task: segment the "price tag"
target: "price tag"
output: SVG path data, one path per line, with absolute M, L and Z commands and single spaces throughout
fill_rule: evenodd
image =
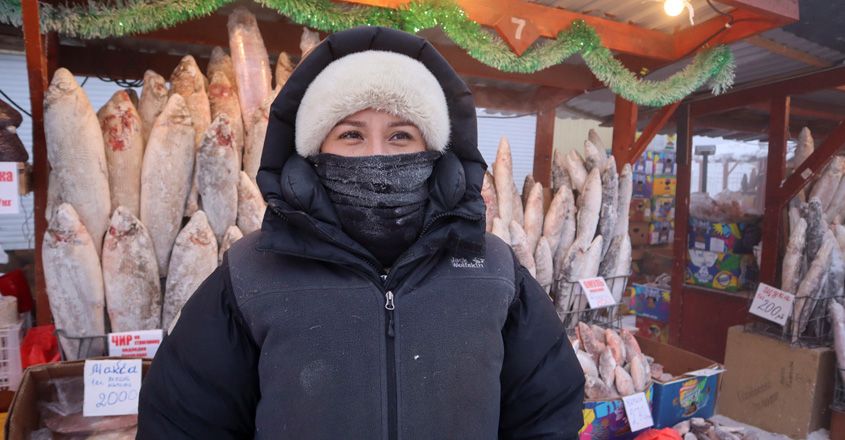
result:
M 114 333 L 110 333 L 108 338 L 109 344 L 109 356 L 116 357 L 127 357 L 154 358 L 163 338 L 163 329 Z
M 654 425 L 650 406 L 644 393 L 638 393 L 633 395 L 622 397 L 626 415 L 630 426 L 631 432 L 636 432 Z
M 580 284 L 589 304 L 590 308 L 593 309 L 615 305 L 616 303 L 605 281 L 602 277 L 596 277 L 579 280 L 579 284 Z
M 19 213 L 19 188 L 17 163 L 13 162 L 0 162 L 0 214 L 15 214 Z
M 760 282 L 749 312 L 753 314 L 783 326 L 791 314 L 793 309 L 794 295 Z
M 100 416 L 129 415 L 138 413 L 138 399 L 142 378 L 142 359 L 130 359 L 128 360 L 86 360 L 84 367 L 84 390 L 83 417 Z

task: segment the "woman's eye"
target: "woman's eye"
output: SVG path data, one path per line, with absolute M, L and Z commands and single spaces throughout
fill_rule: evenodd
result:
M 360 132 L 356 131 L 347 131 L 342 133 L 339 137 L 339 139 L 353 139 L 358 140 L 363 139 L 363 137 Z
M 404 140 L 412 140 L 413 136 L 409 133 L 401 131 L 393 134 L 390 139 L 391 141 Z

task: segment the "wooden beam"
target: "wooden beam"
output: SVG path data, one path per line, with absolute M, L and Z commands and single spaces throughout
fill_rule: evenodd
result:
M 628 155 L 631 147 L 633 145 L 637 129 L 637 114 L 638 110 L 637 105 L 617 95 L 615 98 L 615 107 L 613 123 L 612 144 L 612 152 L 617 162 L 617 166 L 621 166 L 630 159 Z
M 799 7 L 798 0 L 719 0 L 721 3 L 738 8 L 750 10 L 762 16 L 777 20 L 784 21 L 785 23 L 794 22 L 799 20 Z
M 536 119 L 535 142 L 533 168 L 533 174 L 535 181 L 540 183 L 546 188 L 551 188 L 551 172 L 552 154 L 554 146 L 554 132 L 556 116 L 556 112 L 555 107 L 548 106 L 540 109 Z
M 42 264 L 42 243 L 47 228 L 46 213 L 47 191 L 49 168 L 47 157 L 44 127 L 44 94 L 48 85 L 48 68 L 40 28 L 38 0 L 23 0 L 21 4 L 25 50 L 30 94 L 30 102 L 33 142 L 33 178 L 35 238 L 35 282 L 36 320 L 39 325 L 49 324 L 52 320 Z
M 778 196 L 786 170 L 786 144 L 789 137 L 788 132 L 790 109 L 790 97 L 781 94 L 771 99 L 769 138 L 769 149 L 767 158 L 766 191 L 765 209 L 764 213 L 760 271 L 760 281 L 770 285 L 777 285 L 779 243 L 781 215 L 783 207 L 783 202 Z
M 111 49 L 101 46 L 80 47 L 76 46 L 61 46 L 58 57 L 60 65 L 81 76 L 100 76 L 113 79 L 142 79 L 145 71 L 152 70 L 167 78 L 179 63 L 181 56 L 162 53 L 146 53 L 123 49 Z M 194 56 L 197 62 L 203 71 L 207 64 L 208 58 L 204 56 Z M 102 60 L 110 60 L 104 64 Z
M 677 168 L 677 180 L 675 210 L 675 232 L 673 246 L 673 264 L 671 281 L 670 322 L 669 341 L 675 345 L 679 345 L 683 331 L 684 289 L 688 252 L 689 199 L 690 195 L 691 181 L 692 123 L 689 104 L 683 104 L 676 110 L 677 140 L 676 160 Z
M 798 167 L 793 172 L 784 182 L 777 196 L 782 203 L 786 203 L 818 175 L 833 158 L 836 153 L 840 150 L 845 142 L 845 121 L 842 121 L 825 139 L 823 143 Z
M 734 108 L 745 107 L 752 103 L 765 101 L 775 95 L 796 95 L 845 85 L 845 65 L 805 74 L 799 75 L 770 83 L 738 89 L 725 95 L 700 97 L 694 98 L 691 103 L 692 116 L 697 117 L 711 113 L 723 111 Z
M 623 162 L 617 159 L 617 166 L 620 167 L 626 163 L 633 165 L 642 154 L 658 132 L 662 129 L 674 114 L 676 110 L 680 105 L 682 101 L 678 101 L 674 103 L 660 108 L 652 117 L 640 136 L 629 150 Z
M 739 9 L 731 12 L 734 19 L 734 25 L 729 28 L 725 28 L 729 20 L 726 16 L 719 15 L 700 24 L 679 31 L 674 34 L 675 48 L 675 59 L 679 59 L 694 53 L 703 44 L 714 45 L 731 43 L 768 30 L 781 27 L 791 21 L 778 20 L 746 9 Z
M 825 68 L 835 66 L 832 62 L 815 56 L 800 50 L 794 49 L 771 39 L 758 35 L 747 37 L 744 41 L 748 43 L 765 49 L 771 52 L 793 60 L 798 61 L 811 66 Z M 837 90 L 845 91 L 845 86 L 839 86 Z M 793 104 L 793 114 L 796 109 Z
M 821 119 L 829 121 L 840 121 L 845 114 L 845 108 L 841 108 L 818 103 L 798 100 L 792 100 L 790 112 L 791 116 L 795 117 L 813 119 Z M 747 106 L 747 108 L 763 111 L 769 113 L 770 106 L 766 103 L 754 103 Z
M 548 38 L 556 38 L 559 33 L 568 28 L 574 20 L 583 20 L 597 31 L 604 45 L 615 52 L 633 54 L 641 57 L 671 61 L 675 60 L 675 43 L 671 35 L 630 24 L 542 5 L 537 3 L 517 0 L 457 0 L 457 4 L 464 10 L 470 19 L 484 26 L 491 27 L 503 17 L 509 16 L 526 20 L 536 26 L 541 36 Z M 395 8 L 403 5 L 408 2 L 393 0 L 342 0 L 349 3 Z

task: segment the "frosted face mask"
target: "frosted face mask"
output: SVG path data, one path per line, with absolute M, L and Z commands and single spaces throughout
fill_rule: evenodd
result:
M 348 157 L 329 154 L 317 154 L 309 158 L 335 207 L 344 232 L 368 250 L 386 267 L 391 266 L 399 255 L 415 242 L 421 231 L 429 194 L 426 182 L 432 173 L 435 161 L 442 155 L 438 152 L 427 151 L 419 153 L 381 156 Z

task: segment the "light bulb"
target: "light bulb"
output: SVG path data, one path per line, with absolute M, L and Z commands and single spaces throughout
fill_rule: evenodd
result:
M 678 16 L 684 10 L 685 6 L 685 0 L 665 0 L 664 5 L 664 10 L 667 15 L 673 17 Z

